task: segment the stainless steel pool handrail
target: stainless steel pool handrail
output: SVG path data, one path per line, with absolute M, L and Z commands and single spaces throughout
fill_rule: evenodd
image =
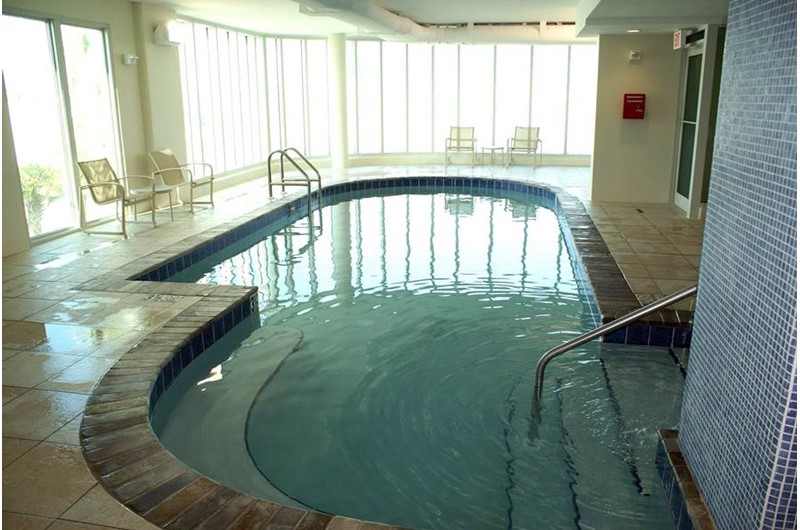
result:
M 317 188 L 318 204 L 321 205 L 321 175 L 315 166 L 301 153 L 295 147 L 289 147 L 282 150 L 276 150 L 270 153 L 267 163 L 268 175 L 268 192 L 270 197 L 273 197 L 272 187 L 279 184 L 284 192 L 286 185 L 293 186 L 301 185 L 307 187 L 308 204 L 309 212 L 311 212 L 312 193 L 311 182 L 317 182 Z M 272 157 L 279 153 L 280 155 L 280 183 L 272 183 Z M 287 179 L 285 175 L 285 167 L 284 160 L 288 160 L 302 175 L 303 179 Z M 296 162 L 289 152 L 293 152 L 301 158 L 315 174 L 316 178 L 309 176 L 307 172 Z
M 545 352 L 537 363 L 534 388 L 534 413 L 538 412 L 538 404 L 541 399 L 545 368 L 552 359 L 558 356 L 601 336 L 617 330 L 630 324 L 643 317 L 696 294 L 699 285 L 695 284 L 675 292 L 663 298 L 642 307 L 597 328 L 568 341 Z

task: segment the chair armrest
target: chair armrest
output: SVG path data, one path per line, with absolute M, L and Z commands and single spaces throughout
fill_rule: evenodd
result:
M 163 174 L 169 172 L 175 171 L 179 171 L 183 176 L 184 182 L 170 185 L 172 187 L 178 187 L 188 182 L 190 183 L 193 182 L 193 178 L 192 171 L 183 167 L 184 166 L 175 167 L 165 168 L 158 170 L 153 171 L 152 175 L 154 179 L 158 181 L 161 185 L 166 186 L 166 185 L 163 179 Z M 187 180 L 186 175 L 189 175 Z
M 184 168 L 188 166 L 200 166 L 204 167 L 204 172 L 203 170 L 204 175 L 202 178 L 213 178 L 214 173 L 213 172 L 213 167 L 210 163 L 198 162 L 192 162 L 186 163 L 181 165 L 180 168 Z M 205 169 L 205 168 L 209 169 L 207 175 Z
M 122 182 L 126 182 L 128 190 L 141 190 L 144 188 L 149 188 L 151 192 L 155 192 L 155 180 L 152 176 L 142 175 L 130 175 L 118 179 Z M 139 186 L 135 187 L 131 185 L 131 181 L 137 181 L 141 183 L 145 184 L 145 186 Z

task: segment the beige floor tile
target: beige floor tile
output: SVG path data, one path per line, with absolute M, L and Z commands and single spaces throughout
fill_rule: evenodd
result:
M 646 265 L 667 266 L 686 266 L 690 265 L 688 260 L 684 257 L 680 255 L 659 253 L 636 253 L 641 263 Z
M 670 244 L 645 243 L 641 242 L 630 242 L 629 244 L 632 250 L 637 253 L 647 253 L 670 254 L 680 254 L 679 250 L 674 245 Z
M 671 244 L 669 240 L 665 237 L 657 233 L 653 234 L 632 234 L 624 233 L 623 235 L 625 240 L 630 244 L 635 244 L 645 243 L 657 245 Z
M 160 307 L 146 307 L 140 306 L 126 307 L 120 304 L 108 308 L 94 316 L 95 324 L 101 327 L 129 329 L 134 329 L 141 330 L 152 319 L 156 317 L 161 313 L 167 310 Z
M 8 319 L 3 320 L 2 344 L 4 349 L 8 348 L 20 350 L 28 350 L 41 343 L 47 339 L 46 329 L 44 324 L 36 322 L 17 321 Z
M 149 333 L 147 331 L 129 330 L 125 335 L 113 340 L 105 342 L 102 346 L 92 352 L 89 357 L 102 357 L 118 359 L 133 347 L 137 343 Z
M 634 252 L 630 245 L 626 242 L 613 242 L 607 243 L 607 247 L 612 254 L 621 253 L 619 252 L 625 253 L 629 253 Z
M 5 468 L 39 443 L 35 441 L 4 437 L 2 438 L 2 467 Z
M 4 509 L 13 512 L 48 517 L 58 517 L 87 492 L 96 483 L 84 462 L 79 447 L 57 444 L 41 443 L 3 470 L 3 483 L 2 500 Z
M 12 400 L 29 391 L 29 389 L 27 388 L 11 387 L 3 386 L 2 397 L 2 401 L 3 405 Z
M 31 349 L 37 351 L 75 355 L 87 355 L 109 342 L 116 340 L 126 333 L 123 329 L 104 328 L 87 325 L 59 324 L 47 323 L 44 328 L 45 338 Z
M 4 405 L 2 409 L 3 427 L 3 435 L 12 437 L 34 440 L 43 440 L 68 423 L 82 412 L 88 396 L 80 394 L 33 389 Z
M 2 305 L 3 317 L 8 319 L 17 320 L 23 320 L 55 304 L 52 300 L 43 300 L 28 298 L 4 298 Z
M 627 281 L 633 292 L 638 295 L 641 294 L 658 294 L 660 291 L 655 281 L 648 278 L 626 278 Z
M 612 232 L 603 232 L 602 235 L 603 240 L 608 244 L 611 243 L 623 243 L 626 241 L 622 234 L 618 232 Z
M 157 528 L 124 507 L 107 493 L 101 485 L 96 485 L 61 516 L 61 519 L 107 526 L 128 530 L 149 530 Z
M 23 352 L 11 358 L 3 360 L 2 373 L 2 381 L 4 386 L 11 386 L 31 388 L 49 379 L 81 359 L 78 356 L 35 352 Z
M 696 245 L 691 245 L 687 246 L 679 246 L 677 247 L 680 253 L 684 255 L 691 256 L 700 256 L 702 252 L 702 246 Z
M 50 390 L 55 390 L 67 392 L 90 393 L 99 380 L 117 360 L 101 357 L 88 357 L 82 359 L 43 383 L 39 384 L 38 388 Z
M 6 260 L 4 258 L 4 264 L 2 268 L 2 277 L 4 282 L 8 280 L 24 276 L 32 273 L 34 269 L 32 266 L 12 265 L 5 265 Z
M 655 281 L 660 291 L 665 295 L 670 294 L 677 291 L 689 286 L 697 281 L 696 280 L 662 279 L 656 279 Z
M 687 284 L 698 281 L 698 271 L 690 266 L 650 265 L 645 266 L 653 279 L 662 280 L 686 280 L 689 282 L 682 282 Z
M 7 348 L 3 348 L 2 351 L 2 358 L 4 361 L 20 353 L 22 353 L 22 350 L 18 350 Z
M 640 264 L 641 262 L 637 254 L 632 252 L 611 251 L 615 260 L 620 264 Z
M 46 442 L 63 444 L 79 446 L 80 445 L 79 434 L 80 427 L 83 414 L 80 414 L 75 418 L 54 433 L 45 440 Z
M 640 264 L 632 263 L 618 263 L 619 266 L 624 275 L 627 279 L 636 278 L 649 278 L 650 275 L 645 266 Z
M 15 297 L 22 296 L 41 286 L 43 282 L 39 282 L 23 277 L 19 278 L 16 278 L 3 282 L 2 289 L 3 297 Z
M 2 527 L 11 530 L 39 530 L 47 528 L 53 521 L 52 519 L 39 517 L 6 512 L 4 510 L 2 520 Z
M 118 530 L 113 527 L 97 525 L 85 523 L 78 523 L 59 519 L 54 522 L 47 530 Z
M 62 301 L 74 295 L 75 291 L 70 290 L 77 284 L 74 282 L 65 282 L 42 282 L 42 285 L 26 293 L 25 297 L 45 300 Z
M 685 259 L 694 267 L 699 269 L 701 259 L 699 255 L 697 256 L 684 256 Z

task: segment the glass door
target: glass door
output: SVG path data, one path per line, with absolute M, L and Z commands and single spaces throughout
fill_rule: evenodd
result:
M 24 49 L 25 53 L 6 53 L 3 77 L 6 84 L 8 102 L 30 238 L 77 226 L 75 190 L 68 138 L 65 127 L 65 118 L 52 44 L 51 28 L 47 22 L 4 15 L 2 37 L 4 50 Z
M 104 158 L 108 159 L 118 176 L 122 176 L 117 128 L 115 99 L 112 95 L 110 68 L 106 53 L 105 36 L 104 31 L 99 29 L 61 24 L 59 28 L 63 52 L 69 99 L 70 119 L 75 146 L 77 161 L 94 160 Z M 114 215 L 115 205 L 98 206 L 91 200 L 87 200 L 84 205 L 85 209 L 85 221 L 90 222 Z
M 26 49 L 26 54 L 6 54 L 4 77 L 7 89 L 9 109 L 30 237 L 35 238 L 79 226 L 80 214 L 79 187 L 81 183 L 74 161 L 107 158 L 119 175 L 123 175 L 116 111 L 104 30 L 3 14 L 3 49 Z M 90 200 L 85 203 L 85 220 L 90 222 L 114 216 L 114 206 L 99 207 Z
M 686 70 L 686 79 L 682 119 L 680 123 L 680 140 L 678 164 L 675 194 L 675 203 L 685 211 L 689 211 L 689 202 L 695 158 L 695 150 L 698 121 L 698 115 L 702 75 L 703 55 L 702 50 L 692 50 L 689 55 Z

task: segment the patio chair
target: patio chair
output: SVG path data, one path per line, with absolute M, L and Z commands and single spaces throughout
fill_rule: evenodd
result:
M 509 155 L 509 165 L 513 164 L 513 154 L 516 153 L 534 154 L 534 165 L 536 160 L 536 154 L 539 153 L 539 162 L 541 165 L 542 157 L 541 149 L 542 141 L 539 137 L 539 127 L 516 127 L 514 137 L 507 139 L 507 151 Z
M 213 184 L 214 180 L 213 167 L 207 163 L 190 163 L 180 164 L 175 155 L 170 149 L 150 151 L 149 156 L 156 170 L 152 173 L 154 177 L 161 178 L 165 184 L 177 187 L 189 184 L 189 202 L 190 210 L 193 214 L 195 204 L 208 204 L 213 208 Z M 209 201 L 198 201 L 194 199 L 195 188 L 205 185 L 209 185 Z M 189 167 L 202 166 L 202 175 L 198 175 Z
M 446 139 L 445 148 L 445 165 L 449 164 L 449 154 L 452 152 L 467 152 L 471 153 L 471 165 L 475 165 L 476 145 L 477 141 L 474 137 L 474 127 L 450 127 L 450 136 Z
M 159 194 L 168 193 L 171 219 L 174 219 L 172 208 L 171 192 L 175 187 L 157 184 L 151 176 L 137 175 L 132 175 L 122 178 L 117 176 L 108 160 L 104 158 L 99 160 L 83 161 L 77 163 L 86 184 L 80 187 L 80 204 L 81 228 L 88 233 L 95 234 L 115 235 L 120 234 L 127 239 L 126 214 L 126 207 L 134 207 L 134 219 L 138 219 L 138 203 L 149 203 L 150 207 L 152 224 L 156 227 L 156 217 L 155 197 Z M 86 229 L 85 198 L 86 190 L 97 205 L 117 204 L 116 215 L 121 224 L 121 231 L 116 232 L 98 231 L 90 231 Z

